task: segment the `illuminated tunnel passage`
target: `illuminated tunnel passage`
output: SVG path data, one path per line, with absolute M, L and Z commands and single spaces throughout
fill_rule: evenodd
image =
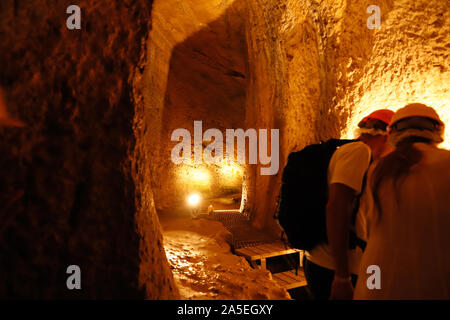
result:
M 279 238 L 280 230 L 274 218 L 281 181 L 281 174 L 289 154 L 310 144 L 331 138 L 352 138 L 355 126 L 362 117 L 379 108 L 396 110 L 410 102 L 420 102 L 434 107 L 448 127 L 450 123 L 449 18 L 448 1 L 434 0 L 401 1 L 383 0 L 376 1 L 382 13 L 381 29 L 368 29 L 367 1 L 303 0 L 257 1 L 235 0 L 164 0 L 108 1 L 97 7 L 87 0 L 77 0 L 84 16 L 81 30 L 68 30 L 63 20 L 67 7 L 65 1 L 51 0 L 43 2 L 5 0 L 0 3 L 0 85 L 5 95 L 0 107 L 0 203 L 0 298 L 145 298 L 149 299 L 208 298 L 288 299 L 289 295 L 263 267 L 261 258 L 253 269 L 243 256 L 234 255 L 232 233 L 220 222 L 200 216 L 222 209 L 240 213 L 247 225 L 268 237 Z M 234 162 L 176 164 L 171 151 L 181 141 L 171 138 L 176 129 L 189 131 L 191 159 L 207 150 L 212 141 L 201 139 L 200 145 L 196 143 L 194 124 L 201 120 L 202 132 L 216 128 L 225 139 L 227 129 L 279 130 L 278 171 L 268 175 L 260 174 L 268 165 L 258 160 L 256 164 Z M 67 290 L 67 267 L 78 264 L 82 271 L 82 291 Z M 443 147 L 450 148 L 450 133 L 447 129 Z M 274 145 L 268 139 L 267 150 Z
M 244 165 L 235 161 L 225 161 L 226 150 L 223 146 L 227 129 L 243 128 L 245 123 L 245 104 L 248 61 L 244 25 L 244 9 L 242 1 L 227 1 L 225 6 L 217 7 L 212 6 L 205 9 L 203 5 L 193 3 L 181 6 L 172 1 L 164 3 L 155 3 L 153 31 L 150 36 L 157 47 L 154 60 L 149 63 L 160 64 L 161 55 L 166 55 L 164 69 L 167 74 L 167 80 L 163 91 L 153 93 L 161 96 L 161 131 L 155 137 L 155 149 L 151 154 L 154 170 L 152 177 L 152 185 L 156 208 L 161 212 L 186 211 L 186 198 L 193 193 L 201 195 L 200 206 L 208 204 L 206 200 L 236 194 L 241 194 Z M 190 7 L 188 11 L 196 17 L 177 26 L 179 34 L 173 35 L 172 26 L 166 19 L 168 13 L 180 19 L 187 19 L 186 6 Z M 184 130 L 189 136 L 183 138 L 182 142 L 189 144 L 180 150 L 176 149 L 181 139 L 175 132 Z M 223 142 L 207 136 L 207 130 L 215 130 L 223 136 Z M 190 160 L 175 164 L 174 157 L 181 153 Z M 207 152 L 218 161 L 214 163 L 207 163 L 204 156 Z M 213 143 L 221 144 L 222 150 L 210 150 Z M 216 155 L 219 151 L 223 153 L 223 157 Z M 158 90 L 156 86 L 149 90 Z M 169 38 L 162 41 L 161 37 Z M 194 121 L 197 125 L 194 130 Z

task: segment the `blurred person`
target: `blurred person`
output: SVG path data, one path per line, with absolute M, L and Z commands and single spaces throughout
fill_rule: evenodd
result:
M 450 186 L 450 151 L 438 148 L 444 137 L 444 124 L 434 109 L 422 104 L 415 103 L 398 110 L 394 116 L 390 125 L 389 141 L 396 149 L 387 155 L 369 170 L 368 181 L 368 196 L 368 243 L 361 262 L 358 280 L 353 299 L 450 299 L 450 204 L 448 197 Z M 372 273 L 368 272 L 371 266 L 376 266 L 379 271 L 378 287 L 374 287 Z
M 394 112 L 386 109 L 382 109 L 374 112 L 362 119 L 358 125 L 357 135 L 360 141 L 346 144 L 338 148 L 334 153 L 329 164 L 328 173 L 329 195 L 326 210 L 326 226 L 328 242 L 317 245 L 311 250 L 306 252 L 304 263 L 304 269 L 309 288 L 314 298 L 319 300 L 332 299 L 353 299 L 353 287 L 356 283 L 357 275 L 364 245 L 358 240 L 359 247 L 350 246 L 350 228 L 356 233 L 356 239 L 364 240 L 364 219 L 361 212 L 355 204 L 363 192 L 365 183 L 365 176 L 372 159 L 378 159 L 386 152 L 387 140 L 387 129 Z

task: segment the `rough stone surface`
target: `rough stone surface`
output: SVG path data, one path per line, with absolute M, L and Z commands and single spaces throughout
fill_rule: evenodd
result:
M 197 220 L 182 218 L 177 219 L 162 217 L 161 222 L 167 255 L 182 299 L 195 300 L 283 300 L 290 299 L 289 293 L 275 281 L 269 271 L 251 267 L 245 258 L 232 254 L 229 244 L 233 235 L 219 222 L 203 218 Z
M 0 167 L 2 199 L 18 190 L 24 190 L 24 196 L 8 211 L 2 212 L 0 242 L 0 297 L 21 298 L 170 298 L 177 295 L 163 250 L 158 223 L 154 208 L 142 203 L 135 197 L 145 192 L 135 180 L 136 166 L 147 159 L 135 157 L 135 135 L 132 127 L 134 116 L 132 80 L 143 51 L 143 40 L 148 33 L 150 25 L 151 1 L 76 1 L 82 10 L 82 30 L 69 31 L 66 27 L 66 8 L 73 3 L 66 1 L 21 1 L 5 0 L 0 2 L 0 85 L 4 88 L 9 112 L 27 124 L 24 128 L 0 128 L 1 163 Z M 82 274 L 82 291 L 69 291 L 66 287 L 66 268 L 73 264 L 80 266 Z
M 448 108 L 450 95 L 448 84 L 450 79 L 448 54 L 450 44 L 449 33 L 450 25 L 448 1 L 376 1 L 381 10 L 381 29 L 368 29 L 366 22 L 370 15 L 366 10 L 371 1 L 253 1 L 247 2 L 249 12 L 247 33 L 249 56 L 249 79 L 246 104 L 246 127 L 280 128 L 280 169 L 284 166 L 290 152 L 299 150 L 306 145 L 333 137 L 353 137 L 353 131 L 361 117 L 378 108 L 388 108 L 395 110 L 410 102 L 423 102 L 435 107 L 446 122 L 450 121 Z M 243 209 L 251 213 L 256 226 L 278 232 L 273 219 L 281 177 L 282 168 L 277 176 L 260 176 L 258 166 L 247 166 L 244 180 Z M 447 131 L 447 141 L 450 136 Z

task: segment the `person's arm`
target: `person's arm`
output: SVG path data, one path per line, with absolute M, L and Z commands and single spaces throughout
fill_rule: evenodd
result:
M 353 201 L 355 196 L 355 192 L 352 188 L 340 183 L 333 183 L 330 187 L 329 199 L 327 205 L 326 224 L 328 241 L 331 249 L 335 264 L 335 276 L 331 290 L 330 299 L 352 299 L 353 293 L 353 288 L 350 280 L 350 273 L 348 263 L 348 256 L 349 234 L 353 209 Z

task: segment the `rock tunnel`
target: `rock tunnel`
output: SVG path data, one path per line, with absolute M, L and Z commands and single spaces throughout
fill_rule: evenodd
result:
M 397 109 L 411 102 L 422 102 L 435 108 L 446 123 L 450 124 L 449 93 L 450 13 L 448 2 L 437 0 L 377 0 L 381 15 L 380 29 L 370 29 L 366 22 L 371 14 L 366 11 L 373 1 L 317 0 L 230 0 L 76 1 L 82 12 L 80 30 L 68 30 L 66 25 L 68 1 L 27 2 L 7 0 L 0 2 L 0 82 L 9 114 L 25 123 L 19 127 L 0 126 L 1 165 L 0 270 L 0 298 L 95 298 L 177 299 L 181 296 L 166 254 L 160 220 L 170 216 L 186 216 L 186 197 L 193 192 L 200 193 L 206 206 L 209 200 L 239 194 L 235 207 L 248 216 L 254 228 L 277 236 L 279 231 L 273 216 L 280 187 L 282 170 L 290 153 L 310 144 L 333 137 L 353 137 L 353 130 L 361 117 L 378 108 Z M 269 176 L 260 174 L 267 163 L 249 163 L 250 150 L 244 156 L 245 162 L 188 163 L 175 164 L 171 157 L 173 149 L 180 141 L 172 137 L 174 130 L 183 129 L 191 133 L 191 140 L 182 150 L 194 159 L 196 150 L 203 154 L 213 140 L 203 139 L 195 143 L 195 122 L 201 121 L 202 134 L 209 129 L 221 133 L 225 144 L 227 129 L 260 130 L 279 129 L 278 170 Z M 66 290 L 66 267 L 75 264 L 83 270 L 83 290 Z M 450 148 L 449 129 L 443 147 Z M 268 133 L 266 152 L 274 141 Z

